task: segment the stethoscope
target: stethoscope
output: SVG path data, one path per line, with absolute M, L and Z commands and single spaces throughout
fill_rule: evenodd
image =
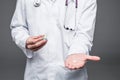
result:
M 75 0 L 75 8 L 78 8 L 78 0 Z M 66 0 L 65 5 L 66 6 L 68 6 L 68 0 Z
M 64 26 L 65 29 L 70 31 L 74 31 L 74 29 L 69 27 L 68 25 L 67 27 L 64 22 Z M 78 0 L 75 0 L 75 7 L 77 13 L 78 4 Z M 68 4 L 68 0 L 65 1 L 66 11 L 67 11 Z M 75 27 L 76 25 L 76 13 L 75 15 Z M 64 15 L 67 16 L 67 14 Z M 67 20 L 63 21 L 65 22 Z
M 34 0 L 33 6 L 34 5 L 34 7 L 39 7 L 41 5 L 41 0 Z M 75 0 L 75 7 L 77 12 L 77 8 L 78 8 L 78 0 Z M 72 28 L 70 28 L 64 25 L 64 27 L 67 30 L 73 31 L 73 29 Z M 65 1 L 65 6 L 68 7 L 68 0 Z M 75 26 L 76 26 L 76 14 L 75 14 Z M 68 9 L 66 8 L 66 9 Z M 67 10 L 66 11 L 67 11 Z M 64 24 L 65 24 L 65 23 Z

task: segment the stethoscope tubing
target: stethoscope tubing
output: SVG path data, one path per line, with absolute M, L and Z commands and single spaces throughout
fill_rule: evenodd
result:
M 75 0 L 75 8 L 78 8 L 78 0 Z M 65 6 L 68 6 L 68 0 L 65 1 Z
M 64 24 L 64 28 L 67 30 L 74 31 L 74 29 L 70 28 L 65 25 L 65 23 Z M 75 5 L 76 11 L 75 12 L 77 13 L 78 4 L 78 0 L 75 0 Z M 68 0 L 66 0 L 65 3 L 66 8 L 66 12 L 67 12 Z M 75 13 L 75 27 L 77 23 L 76 16 L 77 18 L 77 16 Z M 66 13 L 65 16 L 67 16 Z M 65 19 L 64 23 L 65 21 L 66 21 Z
M 39 7 L 41 3 L 41 0 L 34 0 L 34 5 L 35 7 Z M 65 22 L 64 24 L 64 28 L 67 30 L 71 30 L 72 32 L 73 29 L 68 27 L 68 26 L 65 25 Z M 75 0 L 75 5 L 76 11 L 77 13 L 78 4 L 78 0 Z M 66 11 L 67 11 L 68 4 L 68 0 L 65 1 Z M 75 15 L 75 27 L 76 25 L 76 13 Z M 66 13 L 65 16 L 67 16 Z M 64 18 L 65 21 L 64 22 L 66 21 Z

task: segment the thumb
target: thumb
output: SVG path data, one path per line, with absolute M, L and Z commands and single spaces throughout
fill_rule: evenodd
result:
M 93 56 L 87 55 L 87 60 L 94 61 L 99 61 L 100 59 L 101 58 L 97 56 Z

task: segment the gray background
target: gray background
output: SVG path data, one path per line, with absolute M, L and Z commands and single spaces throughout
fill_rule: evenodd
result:
M 96 63 L 94 62 L 88 62 L 87 66 L 88 68 L 89 80 L 120 80 L 119 77 L 120 79 L 120 35 L 119 37 L 120 31 L 120 0 L 98 0 L 98 9 L 96 27 L 94 41 L 94 45 L 91 52 L 92 55 L 97 55 L 101 57 L 102 59 L 101 61 Z M 26 58 L 20 49 L 13 43 L 11 38 L 9 26 L 11 18 L 13 14 L 15 8 L 15 4 L 16 0 L 0 0 L 0 80 L 23 80 L 24 71 Z

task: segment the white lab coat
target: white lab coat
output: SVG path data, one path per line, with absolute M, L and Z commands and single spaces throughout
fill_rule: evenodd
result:
M 12 37 L 15 42 L 23 51 L 27 57 L 27 62 L 25 72 L 24 80 L 87 80 L 87 75 L 86 68 L 81 69 L 77 70 L 70 70 L 64 67 L 64 61 L 67 56 L 71 54 L 80 53 L 88 54 L 91 49 L 92 45 L 93 37 L 95 23 L 96 11 L 97 6 L 96 4 L 96 0 L 78 0 L 78 7 L 76 10 L 75 5 L 75 0 L 70 0 L 68 1 L 68 5 L 66 8 L 65 4 L 65 0 L 41 0 L 39 8 L 34 6 L 35 0 L 17 0 L 17 3 L 15 12 L 12 19 L 11 26 L 11 31 Z M 35 52 L 27 49 L 26 48 L 25 46 L 26 40 L 29 36 L 35 36 L 40 35 L 44 33 L 47 37 L 48 41 L 46 45 L 41 49 Z M 65 30 L 64 25 L 68 27 L 68 28 L 73 30 Z

